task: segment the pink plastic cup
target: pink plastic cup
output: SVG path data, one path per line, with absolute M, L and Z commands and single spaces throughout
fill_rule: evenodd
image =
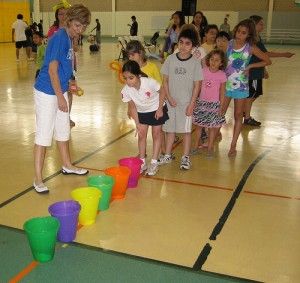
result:
M 128 167 L 131 171 L 128 182 L 128 188 L 133 188 L 137 187 L 139 178 L 140 176 L 140 171 L 142 163 L 141 159 L 136 157 L 127 157 L 119 160 L 119 165 Z

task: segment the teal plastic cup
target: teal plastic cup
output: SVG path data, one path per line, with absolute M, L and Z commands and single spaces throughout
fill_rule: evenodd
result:
M 59 228 L 60 224 L 58 220 L 53 217 L 49 216 L 47 217 L 39 217 L 30 219 L 25 222 L 23 227 L 26 233 L 27 237 L 31 250 L 33 256 L 36 261 L 41 262 L 47 262 L 52 260 L 54 256 L 56 242 L 57 240 L 57 235 Z
M 114 178 L 111 176 L 103 175 L 100 175 L 96 176 L 89 176 L 87 180 L 87 183 L 89 187 L 94 187 L 98 189 L 102 192 L 102 195 L 100 200 L 98 209 L 101 211 L 107 210 L 109 207 L 111 198 L 112 190 L 113 187 L 115 182 L 114 183 Z

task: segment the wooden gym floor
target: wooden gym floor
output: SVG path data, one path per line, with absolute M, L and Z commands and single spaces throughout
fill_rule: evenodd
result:
M 177 158 L 173 163 L 163 166 L 154 178 L 141 177 L 138 188 L 129 190 L 124 200 L 112 202 L 109 210 L 100 213 L 94 226 L 80 228 L 75 242 L 85 245 L 184 267 L 197 271 L 201 270 L 264 282 L 300 282 L 300 238 L 300 131 L 299 92 L 300 46 L 270 46 L 271 50 L 288 50 L 297 54 L 292 59 L 273 59 L 273 65 L 269 68 L 270 78 L 264 82 L 264 95 L 254 103 L 253 116 L 262 123 L 261 128 L 244 127 L 238 143 L 238 155 L 231 160 L 227 156 L 232 134 L 232 108 L 227 113 L 228 124 L 222 129 L 223 140 L 216 145 L 216 157 L 208 160 L 203 153 L 192 157 L 193 167 L 189 172 L 183 172 L 178 169 L 182 148 L 180 141 L 174 151 Z M 73 177 L 60 174 L 60 162 L 55 144 L 48 150 L 44 175 L 51 192 L 48 196 L 39 195 L 32 190 L 33 175 L 34 111 L 32 91 L 35 71 L 34 63 L 23 58 L 18 64 L 15 60 L 15 50 L 13 44 L 0 44 L 0 94 L 1 132 L 0 225 L 22 229 L 23 224 L 28 218 L 47 215 L 48 206 L 57 201 L 70 199 L 70 190 L 86 185 L 86 177 Z M 116 165 L 120 157 L 137 155 L 137 141 L 134 134 L 132 121 L 127 119 L 127 107 L 120 100 L 120 84 L 115 73 L 109 69 L 109 63 L 118 57 L 118 45 L 108 40 L 102 44 L 101 53 L 90 54 L 86 43 L 78 54 L 79 68 L 78 78 L 80 86 L 85 90 L 84 96 L 74 98 L 71 116 L 77 125 L 72 129 L 71 148 L 73 160 L 76 164 L 91 169 L 90 174 L 102 174 L 103 169 Z M 22 269 L 15 268 L 14 273 L 18 274 Z M 149 152 L 151 152 L 151 138 L 149 137 Z M 1 252 L 2 260 L 7 256 Z

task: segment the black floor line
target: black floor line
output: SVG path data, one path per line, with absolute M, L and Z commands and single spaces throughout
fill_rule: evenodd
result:
M 134 131 L 136 130 L 132 129 L 124 134 L 106 144 L 102 146 L 90 153 L 72 163 L 75 165 L 83 161 L 102 150 L 116 142 L 130 134 Z M 21 192 L 17 194 L 5 201 L 1 203 L 0 204 L 0 208 L 1 208 L 7 205 L 13 201 L 28 193 L 29 192 L 35 188 L 32 186 L 30 186 L 30 187 Z M 43 180 L 44 182 L 48 181 L 57 176 L 61 174 L 61 169 L 53 174 L 47 177 Z
M 262 153 L 252 162 L 243 175 L 239 183 L 233 192 L 233 193 L 218 222 L 215 226 L 209 238 L 209 240 L 216 240 L 218 235 L 220 234 L 239 196 L 242 191 L 247 180 L 255 167 L 267 154 L 271 152 L 271 148 Z M 193 268 L 196 270 L 201 270 L 203 265 L 206 261 L 208 256 L 211 252 L 212 248 L 208 242 L 203 248 L 194 264 Z

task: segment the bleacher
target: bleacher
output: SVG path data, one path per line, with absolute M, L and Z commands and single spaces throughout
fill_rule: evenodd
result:
M 262 32 L 261 35 L 262 39 L 267 43 L 271 43 L 290 44 L 300 44 L 300 29 L 272 29 L 271 32 L 270 36 L 267 38 L 267 36 L 266 32 Z

